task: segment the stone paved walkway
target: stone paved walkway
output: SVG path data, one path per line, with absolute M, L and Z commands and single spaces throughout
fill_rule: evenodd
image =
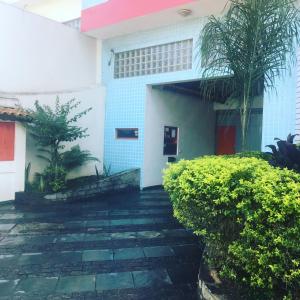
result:
M 44 205 L 28 208 L 15 207 L 11 204 L 0 204 L 0 299 L 101 299 L 105 300 L 148 299 L 182 299 L 189 300 L 196 299 L 196 284 L 200 252 L 196 238 L 192 234 L 181 227 L 172 216 L 171 206 L 167 196 L 164 192 L 157 190 L 122 195 L 80 203 Z

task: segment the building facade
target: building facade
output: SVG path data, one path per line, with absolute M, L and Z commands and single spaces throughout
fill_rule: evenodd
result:
M 101 41 L 102 49 L 100 55 L 101 79 L 106 89 L 106 98 L 104 146 L 104 163 L 115 172 L 130 168 L 140 167 L 142 171 L 142 187 L 162 184 L 162 171 L 168 162 L 183 159 L 189 159 L 203 155 L 239 152 L 241 138 L 239 116 L 235 112 L 233 103 L 222 103 L 222 99 L 216 99 L 212 102 L 204 98 L 198 87 L 203 83 L 199 37 L 201 29 L 211 14 L 222 15 L 227 1 L 188 0 L 144 1 L 84 0 L 81 21 L 81 31 Z M 249 150 L 265 150 L 265 145 L 273 143 L 274 137 L 284 138 L 288 133 L 297 131 L 296 124 L 296 101 L 297 95 L 296 68 L 278 80 L 276 91 L 265 92 L 264 96 L 257 99 L 251 117 L 251 125 L 247 142 Z
M 239 115 L 234 101 L 224 101 L 218 91 L 229 78 L 213 78 L 209 80 L 203 78 L 199 35 L 209 15 L 223 15 L 227 0 L 151 0 L 83 0 L 81 4 L 82 9 L 80 19 L 78 15 L 78 1 L 21 0 L 15 1 L 7 0 L 19 8 L 0 3 L 1 44 L 0 55 L 1 84 L 0 99 L 14 99 L 25 109 L 32 108 L 37 99 L 43 104 L 53 106 L 58 95 L 63 102 L 74 97 L 81 101 L 80 109 L 93 108 L 89 116 L 82 119 L 79 125 L 88 128 L 90 136 L 79 142 L 83 149 L 89 150 L 100 161 L 98 169 L 102 170 L 103 165 L 113 173 L 133 168 L 141 168 L 141 188 L 162 184 L 162 173 L 167 163 L 207 155 L 239 152 L 241 148 L 241 133 Z M 256 98 L 252 112 L 247 144 L 249 150 L 266 150 L 265 145 L 272 144 L 275 137 L 284 138 L 290 133 L 300 133 L 300 114 L 299 63 L 277 81 L 277 89 Z M 13 199 L 13 193 L 24 189 L 24 169 L 30 163 L 32 167 L 31 178 L 45 166 L 38 158 L 34 141 L 25 132 L 19 121 L 13 121 L 14 125 L 7 125 L 7 120 L 0 119 L 0 133 L 5 132 L 6 139 L 0 137 L 0 153 L 7 141 L 14 141 L 14 149 L 5 147 L 14 154 L 13 161 L 2 153 L 0 161 L 0 176 L 8 178 L 9 196 L 4 187 L 4 180 L 0 186 L 0 201 Z M 95 173 L 95 164 L 89 164 L 70 175 L 74 177 L 90 175 Z M 204 85 L 214 83 L 217 91 L 211 98 L 203 93 Z M 81 32 L 58 23 L 74 22 L 81 25 Z M 19 157 L 22 161 L 17 170 L 14 160 Z M 15 107 L 13 102 L 3 108 Z M 16 49 L 22 50 L 15 55 Z

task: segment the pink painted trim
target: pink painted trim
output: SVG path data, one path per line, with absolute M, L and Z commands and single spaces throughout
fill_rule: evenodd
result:
M 82 12 L 82 17 L 81 30 L 84 32 L 95 29 L 118 23 L 129 19 L 142 16 L 181 5 L 182 5 L 196 1 L 197 0 L 109 0 L 109 1 L 84 10 Z

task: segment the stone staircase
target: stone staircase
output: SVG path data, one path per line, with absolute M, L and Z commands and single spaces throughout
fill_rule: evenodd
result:
M 172 216 L 172 209 L 167 195 L 161 190 L 151 190 L 138 193 L 125 193 L 98 199 L 86 200 L 79 203 L 57 203 L 50 205 L 16 208 L 11 204 L 0 205 L 0 299 L 77 299 L 197 299 L 196 290 L 197 275 L 201 253 L 201 248 L 197 239 L 192 233 L 182 228 Z

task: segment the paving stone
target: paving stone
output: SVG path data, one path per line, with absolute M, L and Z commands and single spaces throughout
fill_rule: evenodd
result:
M 119 233 L 112 233 L 111 236 L 112 239 L 135 239 L 137 234 L 136 232 L 121 232 Z
M 35 300 L 84 299 L 136 300 L 141 299 L 175 299 L 179 300 L 194 299 L 200 255 L 193 249 L 181 243 L 188 243 L 194 246 L 198 244 L 189 231 L 184 230 L 172 217 L 171 205 L 165 206 L 168 202 L 156 195 L 151 199 L 140 200 L 140 193 L 129 194 L 123 193 L 116 195 L 72 203 L 54 203 L 47 206 L 41 205 L 10 210 L 0 205 L 0 220 L 4 223 L 18 223 L 9 233 L 0 231 L 0 279 L 0 299 L 4 294 L 5 299 Z M 173 229 L 160 229 L 165 221 Z M 134 230 L 128 231 L 129 225 L 135 225 Z M 174 251 L 176 255 L 171 256 L 170 249 Z M 135 277 L 136 285 L 134 285 L 133 274 Z M 47 278 L 54 278 L 51 283 Z M 159 259 L 149 259 L 156 256 Z M 163 258 L 168 255 L 168 259 Z M 15 279 L 20 281 L 15 283 Z
M 11 230 L 16 224 L 0 224 L 0 231 L 6 232 Z
M 19 281 L 20 280 L 0 280 L 0 296 L 2 297 L 9 296 L 13 294 L 14 290 L 17 285 Z
M 40 294 L 46 294 L 54 292 L 55 289 L 57 284 L 58 278 L 59 277 L 30 277 L 20 281 L 16 289 L 15 290 L 16 293 L 33 293 L 37 292 Z
M 110 290 L 121 289 L 134 288 L 133 278 L 132 277 L 132 273 L 130 272 L 122 272 L 120 273 L 112 273 L 98 274 L 96 277 L 96 289 L 97 291 Z
M 137 238 L 149 239 L 158 238 L 163 238 L 164 236 L 161 232 L 155 231 L 140 231 L 138 232 L 137 233 Z
M 139 204 L 143 206 L 171 206 L 171 203 L 168 201 L 154 201 L 156 200 L 152 201 L 144 200 L 139 203 Z
M 126 248 L 122 249 L 115 249 L 114 252 L 114 260 L 122 260 L 137 259 L 144 258 L 145 256 L 142 249 L 140 248 Z
M 23 214 L 15 213 L 6 213 L 4 214 L 0 214 L 0 219 L 3 220 L 13 220 L 18 219 L 23 217 Z
M 74 221 L 72 222 L 66 222 L 64 225 L 65 228 L 68 229 L 74 229 L 85 228 L 86 226 L 86 221 Z
M 87 221 L 86 226 L 89 227 L 97 227 L 108 226 L 110 225 L 110 221 L 108 220 L 94 220 L 92 221 Z
M 43 256 L 42 253 L 26 253 L 28 254 L 23 254 L 19 257 L 18 262 L 19 265 L 29 265 L 42 264 L 47 261 L 47 257 Z
M 193 236 L 191 235 L 193 234 L 188 231 L 184 229 L 162 229 L 163 233 L 167 236 L 174 237 L 184 237 Z
M 79 242 L 84 241 L 85 237 L 85 234 L 83 233 L 79 234 L 70 234 L 64 235 L 60 237 L 58 237 L 57 242 L 63 242 L 67 243 L 72 242 Z
M 171 247 L 165 246 L 158 246 L 154 247 L 146 247 L 143 249 L 146 257 L 159 257 L 170 256 L 174 256 L 174 252 Z
M 116 226 L 127 225 L 131 225 L 132 223 L 132 219 L 117 219 L 115 220 L 111 220 L 110 223 L 111 226 Z
M 172 283 L 170 278 L 166 270 L 162 269 L 158 269 L 160 270 L 140 271 L 136 271 L 132 272 L 133 274 L 134 281 L 135 287 L 139 288 L 146 287 L 160 287 L 166 285 L 171 285 Z
M 65 293 L 69 294 L 77 292 L 85 292 L 94 291 L 95 289 L 95 284 L 96 280 L 94 275 L 82 275 L 80 276 L 73 276 L 61 277 L 59 278 L 56 290 L 57 293 Z
M 175 255 L 181 256 L 196 257 L 194 256 L 200 257 L 202 253 L 203 249 L 199 245 L 191 244 L 187 244 L 185 245 L 177 245 L 172 247 L 175 253 Z
M 111 250 L 84 250 L 83 252 L 82 259 L 84 262 L 93 261 L 106 261 L 113 260 L 113 251 Z
M 14 237 L 7 237 L 0 241 L 0 245 L 3 246 L 11 246 L 15 245 L 16 246 L 22 244 L 24 244 L 27 239 L 28 241 L 28 239 L 22 236 L 18 236 Z
M 95 233 L 93 234 L 86 234 L 84 240 L 85 242 L 94 241 L 104 241 L 109 240 L 111 239 L 111 235 L 110 234 L 102 233 Z
M 14 255 L 0 255 L 0 269 L 3 268 L 5 268 L 12 265 L 16 265 L 18 260 L 18 256 Z
M 123 210 L 114 210 L 110 212 L 110 215 L 113 216 L 119 215 L 120 216 L 127 216 L 132 214 L 132 213 L 131 211 Z
M 56 262 L 66 263 L 67 262 L 81 262 L 82 258 L 82 251 L 64 251 L 56 254 L 55 259 Z
M 30 238 L 30 240 L 25 242 L 25 243 L 35 245 L 42 245 L 55 243 L 57 239 L 54 235 L 50 235 L 48 236 L 37 236 Z
M 153 218 L 141 218 L 139 219 L 137 218 L 132 220 L 132 224 L 136 225 L 140 225 L 155 224 L 155 219 Z

